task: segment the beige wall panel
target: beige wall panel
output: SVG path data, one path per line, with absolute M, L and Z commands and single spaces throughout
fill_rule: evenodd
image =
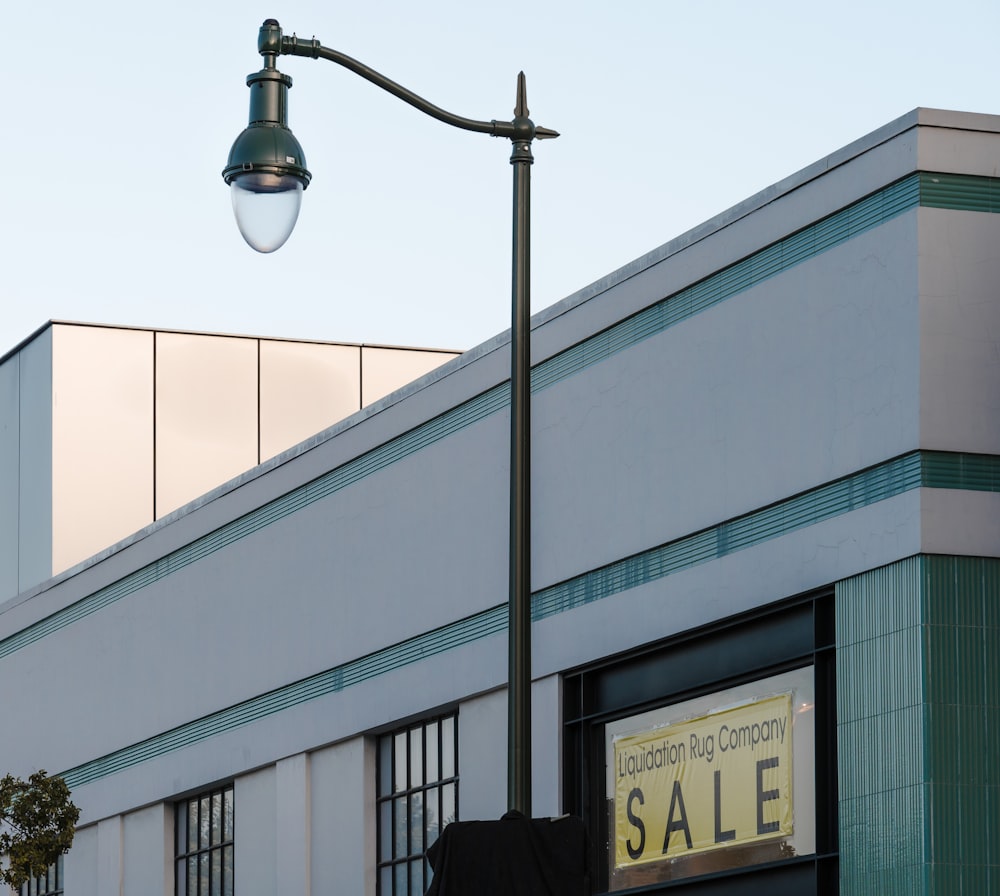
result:
M 157 519 L 258 464 L 258 412 L 257 339 L 160 332 L 156 334 L 156 503 L 155 510 Z
M 53 326 L 53 367 L 52 430 L 53 573 L 58 573 L 126 537 L 153 521 L 153 336 L 151 332 L 57 324 Z
M 348 416 L 360 408 L 360 347 L 353 346 L 260 340 L 260 460 L 265 460 L 293 446 Z
M 372 347 L 364 346 L 362 350 L 362 407 L 367 405 L 411 382 L 454 357 L 457 353 Z

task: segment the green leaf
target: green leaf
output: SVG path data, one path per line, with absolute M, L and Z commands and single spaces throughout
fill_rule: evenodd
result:
M 64 780 L 57 776 L 49 776 L 41 769 L 24 781 L 9 774 L 0 779 L 0 822 L 5 823 L 8 829 L 0 833 L 0 854 L 7 854 L 8 866 L 0 871 L 0 881 L 17 890 L 29 879 L 42 875 L 72 844 L 75 828 L 80 812 L 70 799 L 70 791 Z

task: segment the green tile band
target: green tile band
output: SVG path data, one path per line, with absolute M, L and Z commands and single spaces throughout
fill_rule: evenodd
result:
M 915 173 L 780 241 L 664 299 L 539 365 L 533 372 L 532 381 L 533 390 L 537 391 L 664 330 L 891 219 L 919 206 L 924 174 Z
M 921 555 L 836 583 L 839 832 L 841 892 L 862 896 L 911 896 L 918 893 L 995 893 L 1000 857 L 1000 837 L 996 837 L 997 800 L 1000 790 L 1000 674 L 1000 558 Z M 944 466 L 938 456 L 930 466 Z
M 920 487 L 951 488 L 1000 492 L 1000 456 L 914 452 L 782 501 L 771 506 L 614 563 L 537 592 L 532 599 L 532 620 L 539 620 L 654 581 L 675 573 Z M 62 773 L 72 788 L 311 700 L 506 630 L 508 609 L 506 603 L 207 716 Z
M 370 655 L 350 662 L 209 715 L 62 773 L 68 785 L 73 788 L 268 716 L 316 698 L 333 693 L 406 665 L 505 630 L 507 625 L 507 606 L 503 605 L 434 631 L 426 633 Z
M 925 172 L 921 172 L 919 176 L 920 180 L 920 205 L 926 207 L 992 213 L 1000 213 L 1000 178 Z
M 641 312 L 537 365 L 532 372 L 532 390 L 537 392 L 812 257 L 919 205 L 996 212 L 1000 207 L 1000 179 L 919 172 L 909 176 L 659 302 Z M 435 442 L 508 406 L 509 396 L 505 383 L 484 393 L 209 534 L 1 641 L 0 659 L 212 553 Z

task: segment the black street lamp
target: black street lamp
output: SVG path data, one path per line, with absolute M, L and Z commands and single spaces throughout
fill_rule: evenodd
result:
M 509 139 L 512 143 L 513 187 L 513 251 L 512 274 L 510 496 L 508 727 L 508 807 L 529 817 L 531 813 L 530 722 L 531 649 L 530 642 L 530 174 L 532 140 L 558 137 L 558 132 L 537 126 L 529 119 L 524 73 L 518 75 L 516 107 L 512 121 L 481 121 L 464 118 L 445 111 L 343 53 L 321 46 L 318 41 L 284 36 L 277 21 L 268 18 L 259 31 L 258 49 L 264 60 L 264 69 L 246 77 L 251 91 L 249 125 L 234 142 L 223 177 L 231 185 L 235 215 L 243 237 L 256 250 L 267 253 L 281 247 L 294 227 L 303 193 L 311 180 L 302 149 L 287 125 L 287 94 L 293 80 L 276 69 L 276 56 L 284 54 L 326 59 L 341 65 L 425 113 L 453 127 Z

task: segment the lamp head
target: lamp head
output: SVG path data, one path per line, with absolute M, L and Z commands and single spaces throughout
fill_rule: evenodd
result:
M 311 180 L 302 148 L 287 125 L 287 95 L 293 79 L 274 68 L 274 54 L 263 50 L 266 68 L 247 77 L 247 84 L 251 91 L 249 125 L 233 143 L 226 168 L 222 172 L 225 182 L 231 186 L 233 208 L 240 231 L 249 245 L 258 251 L 266 253 L 276 250 L 288 239 L 298 216 L 302 193 Z

